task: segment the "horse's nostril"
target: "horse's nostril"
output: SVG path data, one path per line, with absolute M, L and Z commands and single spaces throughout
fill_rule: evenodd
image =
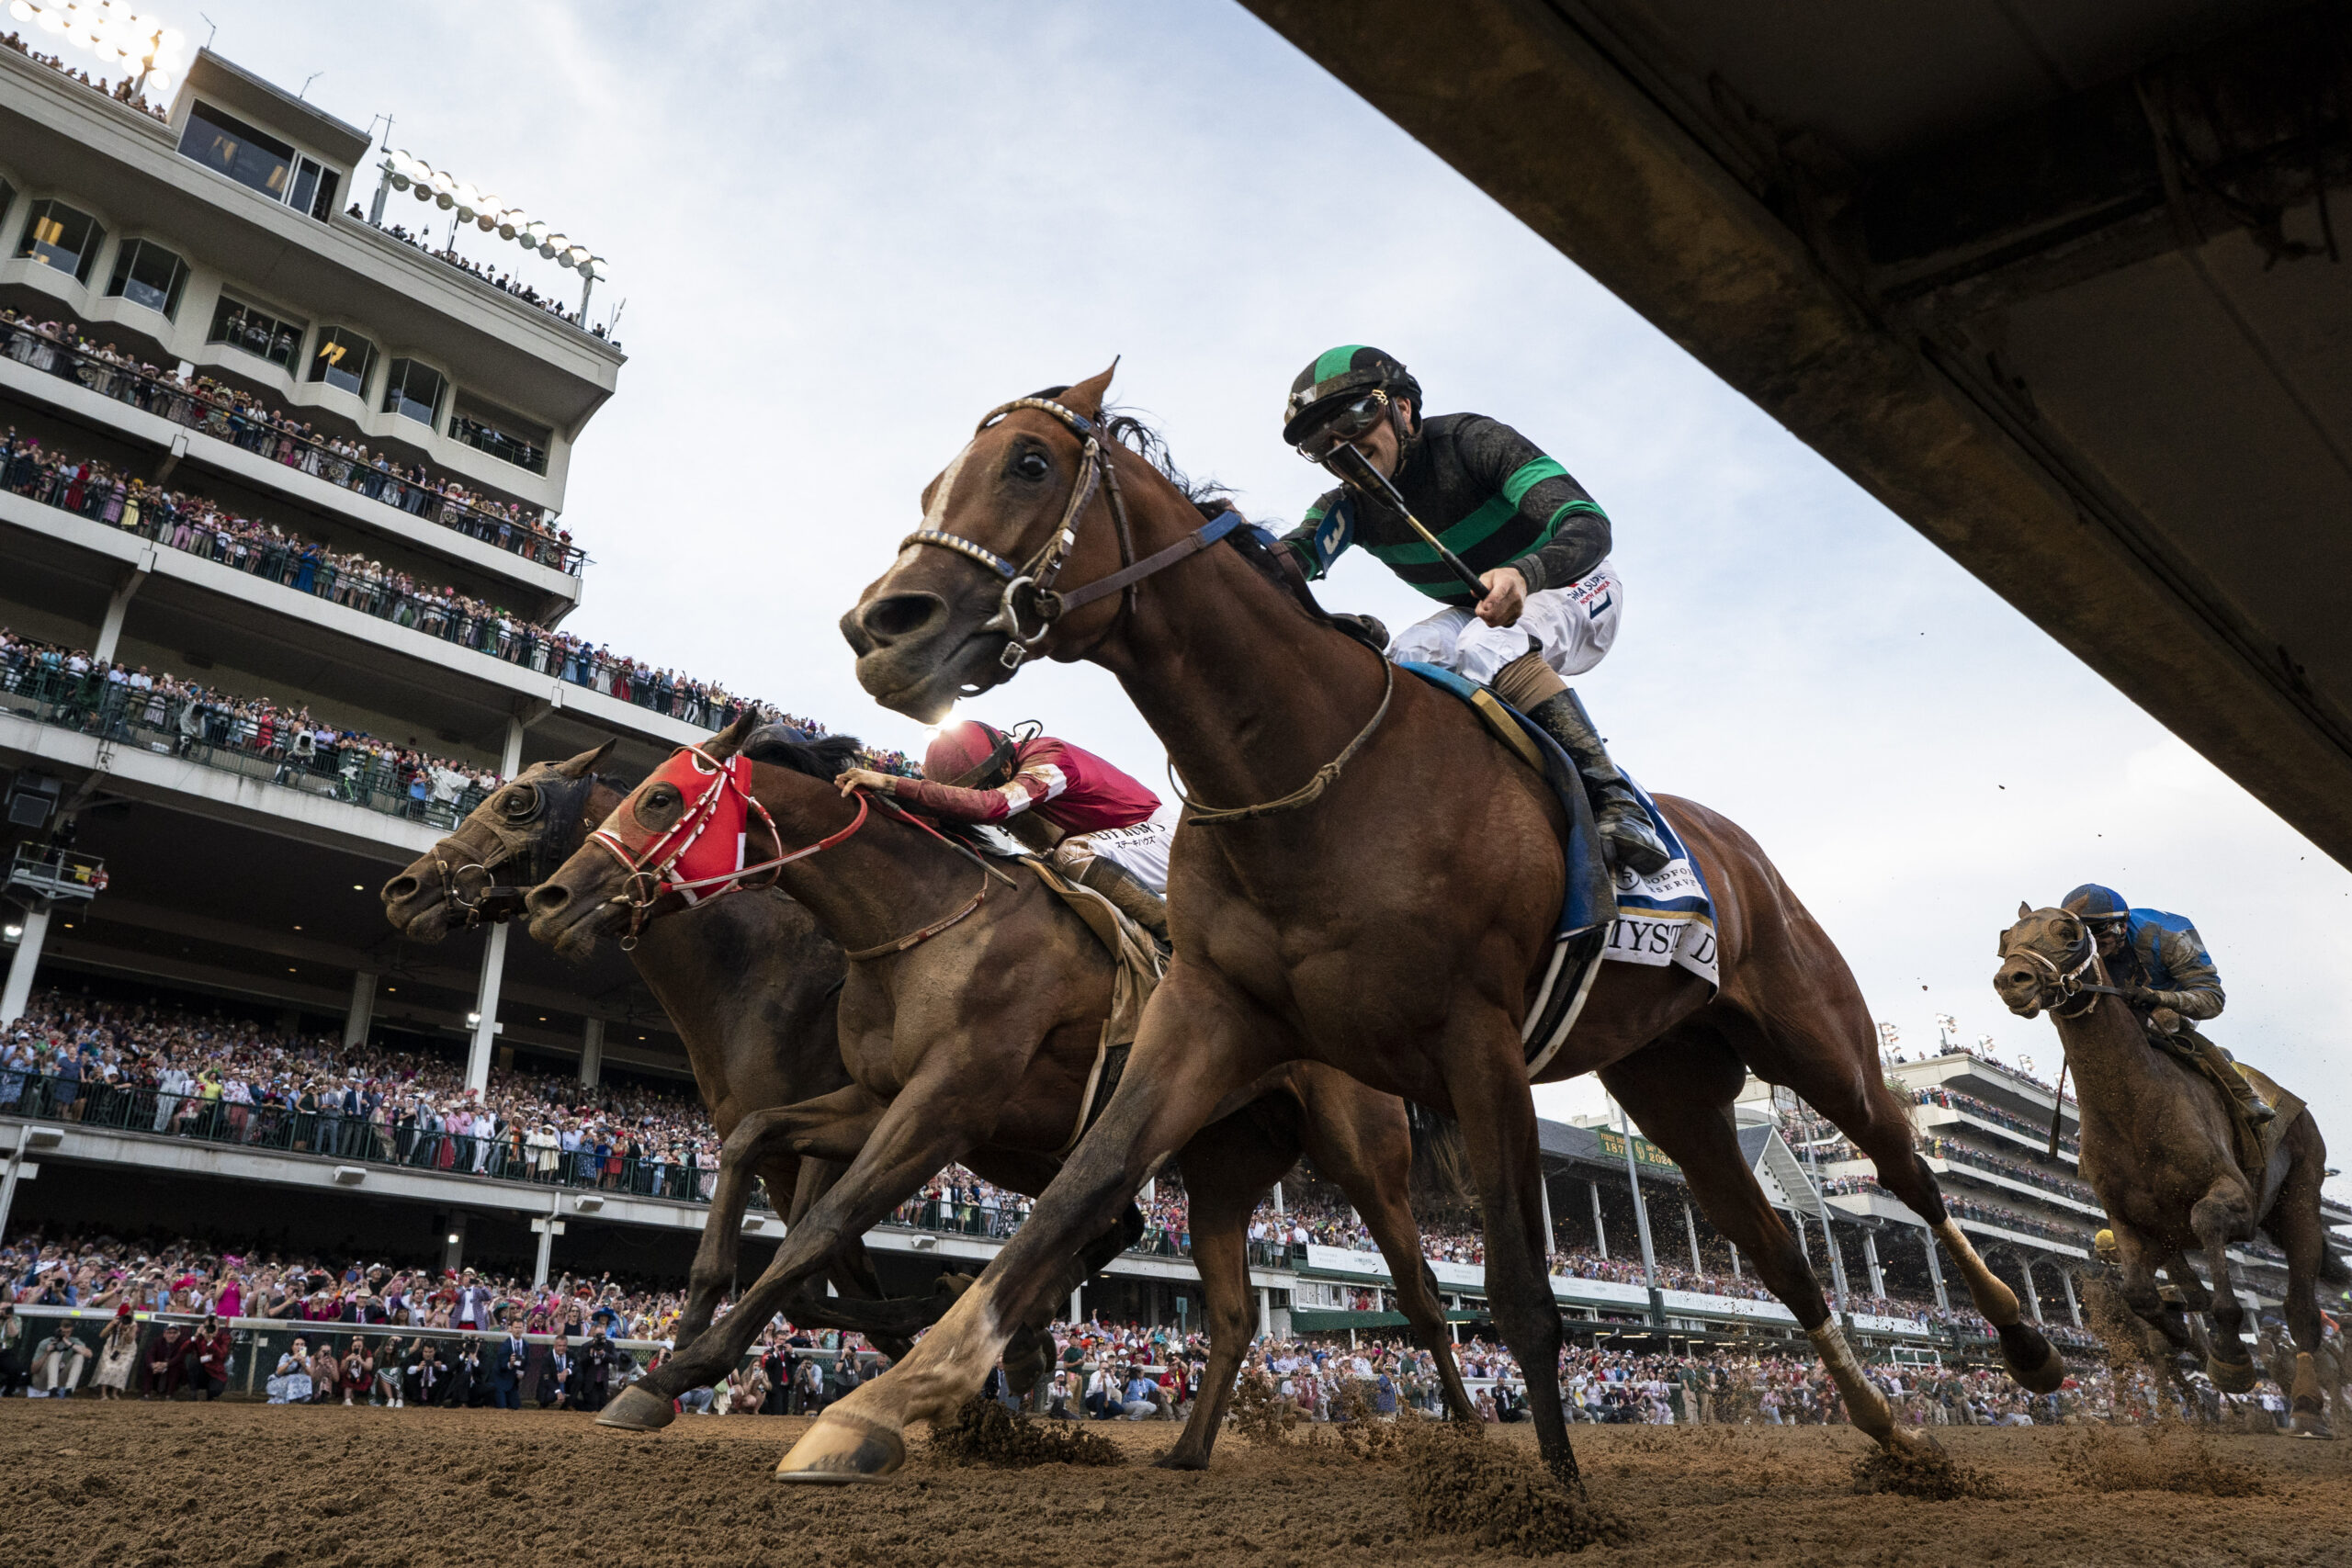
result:
M 412 875 L 402 874 L 392 879 L 385 885 L 381 896 L 388 902 L 400 902 L 414 896 L 419 888 L 418 879 Z
M 534 917 L 553 914 L 560 911 L 567 906 L 571 898 L 570 890 L 558 884 L 550 882 L 540 885 L 531 890 L 525 899 L 526 906 Z
M 865 607 L 860 618 L 860 627 L 873 644 L 883 646 L 924 631 L 946 615 L 946 604 L 936 595 L 926 592 L 910 592 L 885 597 Z

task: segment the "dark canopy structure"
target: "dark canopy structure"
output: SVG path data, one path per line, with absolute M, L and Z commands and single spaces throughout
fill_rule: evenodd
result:
M 2352 863 L 2352 274 L 2350 10 L 2244 0 L 1947 0 L 1930 6 L 1838 0 L 1768 6 L 1732 0 L 1245 0 L 1245 4 L 1831 461 L 2341 863 Z M 2063 740 L 2065 715 L 2027 708 L 2025 722 Z

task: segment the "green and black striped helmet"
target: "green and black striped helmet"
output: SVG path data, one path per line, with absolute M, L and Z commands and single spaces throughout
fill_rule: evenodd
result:
M 1393 397 L 1413 400 L 1418 413 L 1422 393 L 1418 383 L 1401 362 L 1385 352 L 1368 345 L 1350 344 L 1330 348 L 1312 361 L 1295 378 L 1285 404 L 1283 439 L 1295 446 L 1314 427 L 1322 412 L 1363 391 L 1379 388 Z

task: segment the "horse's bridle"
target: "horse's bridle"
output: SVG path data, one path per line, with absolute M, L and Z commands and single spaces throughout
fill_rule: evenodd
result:
M 757 886 L 774 886 L 783 866 L 830 849 L 854 836 L 868 819 L 871 801 L 861 792 L 858 811 L 848 826 L 815 843 L 785 852 L 782 837 L 766 808 L 736 781 L 732 767 L 696 746 L 686 746 L 673 754 L 673 760 L 691 754 L 709 768 L 711 783 L 684 807 L 677 822 L 634 845 L 606 824 L 589 834 L 587 842 L 604 848 L 627 872 L 621 889 L 609 902 L 630 909 L 629 929 L 619 943 L 624 952 L 634 951 L 651 907 L 669 893 L 692 893 L 716 886 L 715 897 Z M 686 880 L 671 880 L 671 872 L 717 818 L 729 793 L 742 799 L 748 813 L 755 813 L 779 852 L 770 860 L 714 875 Z M 765 873 L 773 874 L 765 883 L 748 884 L 745 879 Z
M 2102 997 L 2128 998 L 2129 993 L 2113 986 L 2092 983 L 2085 978 L 2097 958 L 2097 942 L 2086 924 L 2082 936 L 2063 953 L 2063 964 L 2021 942 L 2004 946 L 1999 955 L 2003 962 L 2022 958 L 2040 967 L 2048 976 L 2037 997 L 2053 996 L 2055 999 L 2039 1002 L 2052 1017 L 2071 1021 L 2089 1016 Z
M 503 812 L 499 818 L 498 846 L 482 859 L 451 866 L 436 844 L 434 856 L 447 903 L 465 911 L 468 930 L 486 921 L 496 923 L 520 917 L 530 889 L 551 876 L 558 864 L 544 829 L 535 835 L 524 863 L 530 880 L 514 884 L 497 882 L 490 874 L 517 858 L 501 829 L 537 823 L 546 811 L 548 790 L 546 784 L 532 784 L 528 810 L 519 816 Z M 469 898 L 465 892 L 465 875 L 479 870 L 487 880 L 479 897 Z M 594 774 L 577 781 L 581 804 L 594 786 Z
M 1132 529 L 1109 447 L 1101 426 L 1048 397 L 1024 397 L 999 405 L 978 423 L 974 440 L 1004 417 L 1022 410 L 1036 410 L 1057 420 L 1080 442 L 1080 475 L 1052 533 L 1027 562 L 1018 565 L 975 541 L 937 528 L 920 528 L 901 541 L 900 551 L 916 545 L 947 549 L 989 569 L 1003 581 L 1000 607 L 979 630 L 1005 632 L 1008 641 L 999 661 L 1011 673 L 1034 653 L 1061 616 L 1118 592 L 1126 594 L 1122 615 L 1134 610 L 1136 583 L 1225 537 L 1243 521 L 1238 512 L 1228 507 L 1178 542 L 1139 561 L 1135 557 Z M 1099 489 L 1105 495 L 1120 549 L 1122 570 L 1064 593 L 1054 587 L 1077 540 L 1081 516 Z M 1023 613 L 1035 620 L 1035 631 L 1023 635 Z

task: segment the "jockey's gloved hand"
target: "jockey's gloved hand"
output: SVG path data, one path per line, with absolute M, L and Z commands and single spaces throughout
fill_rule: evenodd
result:
M 2152 1029 L 2167 1035 L 2177 1033 L 2182 1027 L 2184 1021 L 2180 1014 L 2168 1007 L 2157 1006 L 2150 1015 L 2148 1021 Z

